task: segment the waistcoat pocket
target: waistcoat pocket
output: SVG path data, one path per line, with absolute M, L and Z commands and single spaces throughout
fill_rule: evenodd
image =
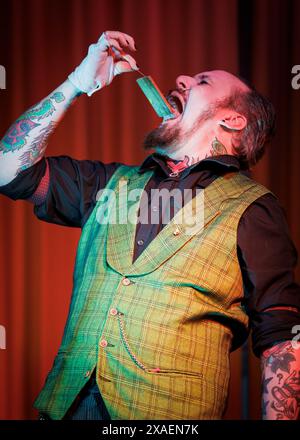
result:
M 136 355 L 132 349 L 130 342 L 129 344 L 128 336 L 125 330 L 125 326 L 123 316 L 125 315 L 119 311 L 117 316 L 119 325 L 121 339 L 124 347 L 129 355 L 134 364 L 140 369 L 147 373 L 154 375 L 169 376 L 173 377 L 178 375 L 179 376 L 190 376 L 199 379 L 203 379 L 203 374 L 173 369 L 163 369 L 158 366 L 150 368 L 149 365 L 147 365 Z

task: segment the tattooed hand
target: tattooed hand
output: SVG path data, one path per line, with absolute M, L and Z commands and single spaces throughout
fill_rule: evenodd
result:
M 295 420 L 299 419 L 300 409 L 300 349 L 292 345 L 292 341 L 287 341 L 278 344 L 265 351 L 262 356 L 262 368 L 263 372 L 262 381 L 262 415 L 264 419 L 291 420 Z

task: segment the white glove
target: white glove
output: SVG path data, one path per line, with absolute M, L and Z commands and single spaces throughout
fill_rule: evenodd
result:
M 133 38 L 127 34 L 116 31 L 105 31 L 100 37 L 98 42 L 89 46 L 88 54 L 78 67 L 67 77 L 73 85 L 83 92 L 90 96 L 98 90 L 110 84 L 115 76 L 125 72 L 134 71 L 138 69 L 135 59 L 130 55 L 125 53 L 123 49 L 136 50 Z

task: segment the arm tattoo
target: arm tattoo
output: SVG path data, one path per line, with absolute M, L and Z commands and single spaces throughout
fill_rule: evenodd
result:
M 34 122 L 30 119 L 24 114 L 21 118 L 17 119 L 15 123 L 11 126 L 0 143 L 0 152 L 6 153 L 9 152 L 13 152 L 20 149 L 25 146 L 26 142 L 26 138 L 31 131 L 35 128 L 39 126 L 40 124 Z
M 28 168 L 39 160 L 43 155 L 47 145 L 47 140 L 50 134 L 55 128 L 55 122 L 50 122 L 48 126 L 42 129 L 36 139 L 30 144 L 30 149 L 24 152 L 19 158 L 21 166 L 17 169 L 17 174 L 22 171 Z
M 262 378 L 262 413 L 264 418 L 283 419 L 294 420 L 299 417 L 300 407 L 300 357 L 297 349 L 293 347 L 291 341 L 286 341 L 278 344 L 265 351 L 262 356 L 263 377 Z
M 62 92 L 56 92 L 37 105 L 33 107 L 26 112 L 19 118 L 16 121 L 9 129 L 0 143 L 0 150 L 3 154 L 16 151 L 22 149 L 26 144 L 26 139 L 36 127 L 42 125 L 37 121 L 39 121 L 52 115 L 56 109 L 56 108 L 52 101 L 55 103 L 59 103 L 66 99 L 65 98 Z M 45 139 L 53 129 L 55 124 L 50 122 L 49 127 L 42 128 L 41 133 L 42 145 L 44 145 Z M 32 154 L 36 154 L 38 146 L 38 142 L 34 141 Z M 40 138 L 39 134 L 36 139 Z M 47 130 L 47 133 L 44 131 Z

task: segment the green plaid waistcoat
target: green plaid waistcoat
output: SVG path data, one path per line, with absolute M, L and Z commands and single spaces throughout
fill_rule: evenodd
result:
M 137 173 L 138 167 L 119 166 L 105 188 L 113 190 L 122 215 L 128 207 L 131 221 L 108 223 L 105 216 L 109 211 L 107 200 L 113 200 L 112 196 L 102 193 L 82 232 L 77 252 L 74 276 L 74 285 L 69 314 L 60 348 L 44 386 L 35 403 L 35 407 L 55 420 L 63 417 L 95 368 L 98 386 L 112 419 L 220 419 L 225 409 L 229 379 L 229 352 L 243 343 L 248 333 L 248 319 L 241 303 L 243 296 L 243 283 L 237 255 L 237 231 L 240 218 L 247 207 L 269 190 L 239 173 L 231 173 L 218 178 L 204 190 L 204 203 L 196 204 L 203 195 L 199 194 L 184 206 L 150 243 L 132 264 L 139 199 L 125 201 L 121 196 L 125 183 L 128 191 L 144 188 L 153 171 L 149 170 L 142 174 Z M 204 208 L 204 228 L 200 222 L 190 230 L 189 215 L 200 215 Z

